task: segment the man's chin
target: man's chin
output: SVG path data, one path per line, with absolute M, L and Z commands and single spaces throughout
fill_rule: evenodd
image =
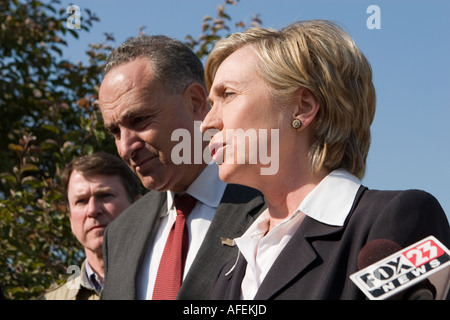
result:
M 91 240 L 88 244 L 85 245 L 85 249 L 86 249 L 101 257 L 102 256 L 103 242 L 103 237 L 99 237 L 101 238 L 96 238 L 95 240 Z
M 139 176 L 140 180 L 141 180 L 142 184 L 145 188 L 149 190 L 153 190 L 161 192 L 167 191 L 169 188 L 169 186 L 165 183 L 162 181 L 149 176 Z

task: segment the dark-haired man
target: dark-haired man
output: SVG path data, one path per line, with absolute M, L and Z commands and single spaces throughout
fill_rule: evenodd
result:
M 69 215 L 72 231 L 84 248 L 86 258 L 80 269 L 76 267 L 68 271 L 75 272 L 68 282 L 45 294 L 45 300 L 98 300 L 103 287 L 104 273 L 104 264 L 102 252 L 103 235 L 107 225 L 126 209 L 129 205 L 140 197 L 140 185 L 136 177 L 120 158 L 106 153 L 101 152 L 73 159 L 66 167 L 62 176 L 62 180 L 68 205 Z

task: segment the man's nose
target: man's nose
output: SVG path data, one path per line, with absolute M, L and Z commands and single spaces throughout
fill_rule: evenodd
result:
M 95 197 L 91 197 L 89 200 L 87 207 L 87 213 L 88 217 L 93 218 L 94 218 L 102 212 L 102 206 L 101 202 L 95 199 Z
M 143 147 L 145 143 L 139 136 L 136 131 L 124 128 L 126 129 L 121 129 L 120 138 L 116 140 L 116 144 L 119 155 L 126 161 L 133 158 L 137 150 Z

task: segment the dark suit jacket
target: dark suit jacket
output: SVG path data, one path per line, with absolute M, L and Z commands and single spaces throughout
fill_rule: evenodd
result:
M 151 191 L 126 210 L 108 226 L 104 234 L 103 247 L 103 256 L 105 263 L 105 283 L 101 299 L 136 299 L 136 277 L 148 246 L 152 245 L 159 226 L 161 211 L 167 211 L 166 199 L 168 195 L 164 192 Z M 254 220 L 263 210 L 265 206 L 262 194 L 258 191 L 247 187 L 229 184 L 226 188 L 224 194 L 201 247 L 180 289 L 177 299 L 206 299 L 211 285 L 221 266 L 238 253 L 237 248 L 221 244 L 221 237 L 232 239 L 241 235 Z
M 448 221 L 441 207 L 435 198 L 426 192 L 414 190 L 404 191 L 379 191 L 369 190 L 363 186 L 359 189 L 350 213 L 343 227 L 325 225 L 309 217 L 305 218 L 297 231 L 280 254 L 263 281 L 254 299 L 262 299 L 365 299 L 364 295 L 348 277 L 358 270 L 357 261 L 359 252 L 366 242 L 377 239 L 391 239 L 403 247 L 410 245 L 430 235 L 434 236 L 448 248 L 450 247 L 450 229 Z M 240 254 L 236 264 L 236 257 L 226 264 L 219 275 L 210 295 L 210 299 L 228 299 L 235 300 L 240 298 L 241 286 L 247 263 Z

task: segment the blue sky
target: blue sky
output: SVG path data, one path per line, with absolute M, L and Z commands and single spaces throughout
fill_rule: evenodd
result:
M 328 19 L 337 23 L 351 35 L 371 63 L 374 74 L 374 82 L 377 93 L 377 110 L 372 129 L 372 143 L 367 163 L 367 169 L 363 184 L 372 189 L 394 190 L 399 189 L 420 189 L 428 191 L 438 199 L 450 219 L 450 45 L 450 0 L 318 0 L 311 1 L 297 0 L 240 0 L 235 7 L 228 7 L 227 12 L 235 22 L 242 20 L 249 23 L 253 14 L 259 14 L 263 27 L 280 28 L 298 20 L 319 19 Z M 79 6 L 83 10 L 88 8 L 100 18 L 100 22 L 94 24 L 89 33 L 80 31 L 78 40 L 70 40 L 65 55 L 72 60 L 85 60 L 85 51 L 89 43 L 104 42 L 104 32 L 113 33 L 117 46 L 129 37 L 138 35 L 139 27 L 144 26 L 146 34 L 162 34 L 182 40 L 188 34 L 196 38 L 201 32 L 202 19 L 206 15 L 215 16 L 217 7 L 223 0 L 167 0 L 163 1 L 145 0 L 77 0 L 69 1 L 63 0 L 61 6 L 65 8 L 71 3 Z M 377 5 L 380 9 L 381 29 L 369 29 L 366 23 L 372 14 L 366 11 L 370 5 Z

